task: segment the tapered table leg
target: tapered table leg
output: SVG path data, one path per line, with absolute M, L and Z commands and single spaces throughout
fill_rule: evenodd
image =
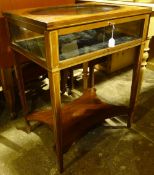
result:
M 60 88 L 60 72 L 52 72 L 54 73 L 48 72 L 49 83 L 50 89 L 51 100 L 53 115 L 53 124 L 55 140 L 56 147 L 57 159 L 59 167 L 60 172 L 64 171 L 63 170 L 63 160 L 62 143 L 62 129 L 61 112 L 61 105 Z
M 129 108 L 129 112 L 128 116 L 127 127 L 131 127 L 131 124 L 134 119 L 134 111 L 137 98 L 138 91 L 139 85 L 140 70 L 141 66 L 142 57 L 144 49 L 144 45 L 142 45 L 138 47 L 141 47 L 140 52 L 138 56 L 134 61 L 133 70 L 132 80 L 131 91 L 130 97 Z
M 140 46 L 141 48 L 139 55 L 137 59 L 134 63 L 133 74 L 131 90 L 130 103 L 130 109 L 128 121 L 127 126 L 130 127 L 131 127 L 131 123 L 134 121 L 134 110 L 137 103 L 136 104 L 140 91 L 141 91 L 142 81 L 143 83 L 144 73 L 146 68 L 147 62 L 147 60 L 149 56 L 149 46 L 150 38 L 149 36 L 145 42 L 145 44 L 143 44 Z

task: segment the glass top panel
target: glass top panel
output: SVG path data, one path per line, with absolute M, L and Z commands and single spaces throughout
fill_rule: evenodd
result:
M 72 15 L 88 14 L 93 14 L 101 12 L 111 11 L 119 8 L 118 6 L 106 5 L 96 5 L 92 4 L 94 5 L 85 5 L 87 6 L 83 5 L 69 6 L 53 8 L 53 7 L 46 8 L 33 10 L 29 12 L 29 14 L 38 15 L 67 15 L 74 14 Z

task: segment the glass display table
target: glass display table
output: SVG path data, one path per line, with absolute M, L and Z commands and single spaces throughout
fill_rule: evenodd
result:
M 82 4 L 63 6 L 18 10 L 5 12 L 4 14 L 7 19 L 11 38 L 11 47 L 14 51 L 22 54 L 47 70 L 48 74 L 50 89 L 50 95 L 52 107 L 48 112 L 42 111 L 42 115 L 36 115 L 26 116 L 26 120 L 36 120 L 44 122 L 53 128 L 55 139 L 56 150 L 58 163 L 61 173 L 63 168 L 63 154 L 67 151 L 71 144 L 90 128 L 98 123 L 103 121 L 105 118 L 112 117 L 119 114 L 124 113 L 128 115 L 128 127 L 130 127 L 132 121 L 139 84 L 140 72 L 140 67 L 142 63 L 142 56 L 145 51 L 144 47 L 146 40 L 151 9 L 141 7 L 136 7 L 112 5 L 105 3 L 91 3 L 87 4 Z M 116 106 L 104 103 L 97 97 L 93 82 L 93 70 L 90 66 L 89 72 L 91 83 L 90 87 L 87 86 L 87 78 L 84 79 L 84 83 L 85 91 L 82 96 L 70 103 L 63 106 L 61 105 L 60 86 L 60 71 L 78 65 L 83 64 L 84 72 L 88 71 L 86 65 L 92 63 L 98 59 L 104 59 L 103 56 L 115 53 L 130 48 L 136 48 L 138 51 L 134 60 L 132 83 L 129 106 Z M 18 61 L 16 58 L 15 65 L 20 94 L 24 110 L 27 110 L 22 77 L 19 67 Z M 108 43 L 112 37 L 112 43 Z

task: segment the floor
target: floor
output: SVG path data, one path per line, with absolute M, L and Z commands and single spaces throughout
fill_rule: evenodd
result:
M 64 156 L 64 166 L 65 168 L 64 175 L 91 175 L 89 174 L 98 175 L 154 175 L 154 104 L 154 80 L 153 71 L 149 70 L 146 70 L 142 88 L 135 113 L 136 122 L 135 123 L 130 130 L 126 126 L 126 119 L 124 116 L 120 117 L 116 117 L 111 120 L 107 120 L 102 124 L 89 132 L 76 143 L 74 143 L 68 152 Z M 56 157 L 53 148 L 53 135 L 50 129 L 46 125 L 42 125 L 29 134 L 16 128 L 25 124 L 20 104 L 17 101 L 18 117 L 14 120 L 10 120 L 9 112 L 7 110 L 2 93 L 0 93 L 0 171 L 0 175 L 59 175 L 56 164 Z M 101 99 L 110 103 L 128 105 L 129 101 L 131 75 L 132 71 L 129 69 L 107 75 L 101 72 L 96 72 L 96 82 L 97 94 Z M 49 103 L 48 86 L 44 86 L 45 81 L 39 85 L 35 83 L 36 87 L 42 87 L 37 89 L 37 91 L 27 91 L 28 102 L 31 110 L 35 110 Z M 64 94 L 63 102 L 65 102 L 73 97 L 68 97 Z M 80 87 L 80 78 L 77 85 Z

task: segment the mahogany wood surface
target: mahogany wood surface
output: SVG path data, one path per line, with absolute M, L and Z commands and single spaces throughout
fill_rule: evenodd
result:
M 85 90 L 82 96 L 72 102 L 69 103 L 64 105 L 61 109 L 62 129 L 62 147 L 63 153 L 67 151 L 72 144 L 82 136 L 90 129 L 97 125 L 101 124 L 106 118 L 109 118 L 121 115 L 128 115 L 128 111 L 129 111 L 128 107 L 124 106 L 117 106 L 108 104 L 103 102 L 97 97 L 95 88 L 91 88 L 86 90 Z M 39 121 L 48 124 L 53 130 L 53 118 L 50 116 L 53 116 L 52 110 L 40 110 L 42 111 L 37 111 L 30 114 L 25 117 L 29 121 Z
M 19 0 L 1 0 L 0 5 L 0 15 L 2 15 L 2 12 L 8 10 L 18 9 L 27 8 L 37 7 L 50 6 L 54 6 L 67 4 L 71 4 L 75 3 L 75 0 L 42 0 L 44 1 L 40 0 L 21 0 L 23 1 Z

